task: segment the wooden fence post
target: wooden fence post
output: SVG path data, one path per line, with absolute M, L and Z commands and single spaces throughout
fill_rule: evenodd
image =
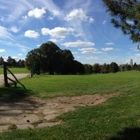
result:
M 3 70 L 4 74 L 4 83 L 6 87 L 9 87 L 7 75 L 7 67 L 6 62 L 3 62 L 3 68 L 4 72 Z

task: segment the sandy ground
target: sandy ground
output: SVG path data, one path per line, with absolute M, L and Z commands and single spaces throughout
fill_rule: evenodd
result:
M 10 99 L 0 98 L 0 132 L 4 132 L 13 129 L 34 129 L 42 127 L 50 127 L 55 125 L 59 125 L 63 123 L 65 123 L 61 120 L 56 119 L 56 121 L 54 121 L 55 118 L 60 115 L 67 112 L 76 110 L 78 106 L 79 107 L 92 106 L 104 103 L 105 102 L 110 98 L 118 96 L 120 94 L 118 91 L 117 93 L 100 95 L 102 94 L 86 95 L 67 97 L 59 97 L 55 98 L 43 99 L 35 97 L 29 97 L 22 99 L 18 99 L 14 98 Z M 17 79 L 23 78 L 29 75 L 30 74 L 16 74 L 14 75 L 18 78 Z M 4 79 L 3 75 L 0 75 L 0 85 L 4 84 Z M 8 76 L 13 79 L 10 75 Z
M 16 78 L 19 79 L 23 78 L 29 75 L 30 74 L 24 73 L 20 74 L 15 74 Z M 3 85 L 4 83 L 4 75 L 0 75 L 0 85 Z M 15 80 L 13 76 L 10 74 L 8 74 L 8 77 L 14 80 Z
M 50 127 L 55 125 L 59 125 L 65 123 L 61 120 L 55 118 L 60 115 L 64 113 L 76 110 L 78 106 L 79 107 L 92 106 L 103 103 L 108 100 L 108 99 L 119 95 L 119 93 L 113 93 L 115 94 L 110 94 L 102 95 L 98 94 L 90 95 L 85 95 L 69 97 L 60 97 L 48 99 L 42 99 L 35 97 L 28 97 L 20 100 L 14 99 L 0 99 L 0 132 L 4 132 L 13 129 L 34 129 L 42 127 Z

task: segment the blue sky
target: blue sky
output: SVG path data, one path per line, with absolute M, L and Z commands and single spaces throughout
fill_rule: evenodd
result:
M 131 40 L 129 40 L 129 36 L 124 36 L 120 29 L 114 28 L 110 21 L 110 15 L 106 12 L 105 7 L 102 2 L 102 0 L 7 0 L 0 0 L 0 55 L 6 59 L 9 55 L 10 56 L 16 59 L 24 59 L 29 51 L 40 46 L 42 44 L 48 41 L 52 41 L 58 45 L 62 49 L 69 49 L 73 54 L 75 59 L 79 61 L 84 64 L 90 64 L 99 63 L 101 64 L 115 62 L 119 64 L 123 64 L 130 63 L 130 59 L 131 59 L 138 64 L 140 63 L 140 52 L 136 49 L 137 43 L 133 44 Z

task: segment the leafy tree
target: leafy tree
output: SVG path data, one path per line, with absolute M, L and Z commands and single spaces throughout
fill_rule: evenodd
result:
M 35 72 L 32 73 L 40 73 L 40 71 L 43 72 L 47 72 L 50 74 L 55 74 L 53 73 L 62 74 L 70 74 L 83 73 L 84 70 L 81 63 L 75 60 L 70 50 L 61 50 L 57 45 L 50 41 L 41 45 L 39 48 L 29 51 L 26 57 L 26 64 L 27 68 Z M 34 67 L 35 71 L 33 69 Z
M 84 64 L 82 64 L 79 62 L 75 60 L 74 59 L 73 66 L 74 70 L 73 68 L 73 74 L 84 74 L 85 73 L 85 69 L 83 65 Z
M 60 62 L 59 64 L 60 60 L 60 54 L 61 50 L 57 45 L 50 41 L 49 42 L 42 44 L 39 49 L 40 49 L 41 53 L 41 58 L 40 56 L 41 60 L 41 65 L 45 67 L 43 68 L 46 69 L 49 73 L 50 74 L 55 74 L 53 73 L 58 71 L 57 67 L 58 69 Z
M 127 64 L 126 66 L 125 64 L 125 70 L 128 71 L 132 69 L 132 67 L 131 66 Z
M 91 74 L 92 72 L 92 66 L 89 64 L 85 64 L 83 65 L 84 67 L 86 75 L 87 74 Z
M 112 62 L 109 67 L 111 73 L 112 71 L 114 73 L 119 71 L 119 69 L 118 65 L 114 62 Z
M 7 61 L 10 67 L 11 66 L 16 66 L 17 64 L 16 60 L 10 56 L 9 55 Z
M 109 64 L 106 64 L 106 63 L 102 66 L 101 71 L 103 73 L 109 73 L 110 72 L 109 68 Z
M 100 73 L 101 68 L 99 64 L 97 63 L 95 63 L 92 68 L 94 74 L 95 73 Z
M 138 69 L 138 65 L 135 63 L 134 62 L 133 69 L 136 70 Z
M 4 60 L 3 57 L 0 57 L 0 65 L 3 65 Z
M 138 0 L 102 0 L 107 8 L 107 12 L 109 12 L 112 17 L 111 22 L 112 23 L 113 23 L 116 28 L 120 28 L 124 34 L 126 34 L 130 35 L 130 39 L 134 42 L 139 42 L 140 40 L 140 1 Z
M 73 73 L 74 71 L 73 72 L 74 66 L 73 68 L 74 58 L 70 50 L 65 50 L 67 49 L 61 51 L 61 58 L 63 65 L 63 74 Z

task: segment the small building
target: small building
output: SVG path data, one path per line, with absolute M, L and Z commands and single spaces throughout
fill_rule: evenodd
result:
M 133 59 L 130 59 L 130 65 L 132 68 L 133 64 Z

